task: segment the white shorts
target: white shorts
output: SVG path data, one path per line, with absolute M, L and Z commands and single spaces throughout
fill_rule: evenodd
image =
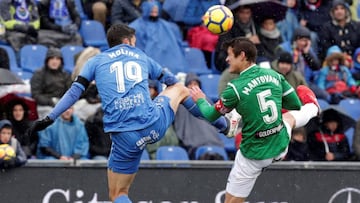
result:
M 226 189 L 228 193 L 235 197 L 239 197 L 244 198 L 248 197 L 254 185 L 257 178 L 261 173 L 263 169 L 267 167 L 275 160 L 275 161 L 279 160 L 285 156 L 289 148 L 286 148 L 280 155 L 276 157 L 263 160 L 258 160 L 248 159 L 243 156 L 240 150 L 238 150 L 234 161 L 234 164 L 228 178 Z M 288 123 L 284 121 L 284 124 L 288 132 L 289 136 L 291 136 L 291 128 Z

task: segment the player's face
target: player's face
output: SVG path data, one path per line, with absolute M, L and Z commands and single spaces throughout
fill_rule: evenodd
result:
M 135 35 L 131 37 L 130 40 L 130 44 L 131 46 L 135 46 L 136 42 L 136 36 Z
M 242 53 L 236 57 L 235 56 L 234 52 L 232 47 L 229 47 L 227 50 L 228 55 L 226 59 L 226 61 L 229 65 L 229 72 L 232 73 L 240 73 L 241 71 L 242 58 L 243 53 Z

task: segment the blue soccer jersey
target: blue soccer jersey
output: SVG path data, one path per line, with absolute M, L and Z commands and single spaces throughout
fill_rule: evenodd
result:
M 81 71 L 80 75 L 90 81 L 95 80 L 101 100 L 104 113 L 103 119 L 105 132 L 123 132 L 143 129 L 154 123 L 159 118 L 159 110 L 155 106 L 150 96 L 148 85 L 148 78 L 152 79 L 156 79 L 162 74 L 162 67 L 138 48 L 123 44 L 114 47 L 97 55 L 89 60 Z

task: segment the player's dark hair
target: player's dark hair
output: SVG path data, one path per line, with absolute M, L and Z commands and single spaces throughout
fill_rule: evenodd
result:
M 257 54 L 257 50 L 255 44 L 247 38 L 245 37 L 238 37 L 231 39 L 223 43 L 222 47 L 225 51 L 226 50 L 230 47 L 233 48 L 233 52 L 236 58 L 242 52 L 244 52 L 247 60 L 251 62 L 255 62 L 256 60 Z
M 116 46 L 120 44 L 122 44 L 123 39 L 128 38 L 130 39 L 131 38 L 135 35 L 135 29 L 132 28 L 127 25 L 123 24 L 115 24 L 110 27 L 107 32 L 107 38 L 108 44 L 110 48 Z

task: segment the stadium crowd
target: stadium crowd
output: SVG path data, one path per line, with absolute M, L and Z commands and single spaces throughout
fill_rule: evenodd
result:
M 226 53 L 221 46 L 224 41 L 240 36 L 245 36 L 255 44 L 258 50 L 257 63 L 266 68 L 272 68 L 282 74 L 294 88 L 300 85 L 306 85 L 314 91 L 322 108 L 320 116 L 311 120 L 306 127 L 294 130 L 290 144 L 287 161 L 355 161 L 360 160 L 360 55 L 360 5 L 351 0 L 287 0 L 278 2 L 288 9 L 281 18 L 270 16 L 255 14 L 252 4 L 234 6 L 237 1 L 202 0 L 190 1 L 164 0 L 159 1 L 126 0 L 0 0 L 0 68 L 10 70 L 0 74 L 0 119 L 3 124 L 0 128 L 0 132 L 4 126 L 11 127 L 13 139 L 3 139 L 0 133 L 0 145 L 15 139 L 20 143 L 23 152 L 19 156 L 25 154 L 28 159 L 107 159 L 111 146 L 109 135 L 102 130 L 101 98 L 98 97 L 95 82 L 89 88 L 78 102 L 64 113 L 51 127 L 38 133 L 37 137 L 29 136 L 26 131 L 34 120 L 42 118 L 50 111 L 68 89 L 88 58 L 108 48 L 105 36 L 106 30 L 113 24 L 124 23 L 136 29 L 137 46 L 163 66 L 169 68 L 187 86 L 197 85 L 205 91 L 211 102 L 216 102 L 221 91 L 230 80 L 239 76 L 227 72 Z M 157 159 L 157 150 L 164 146 L 181 147 L 186 153 L 185 159 L 233 159 L 241 141 L 241 124 L 236 137 L 227 138 L 206 122 L 190 115 L 187 111 L 180 108 L 173 124 L 160 142 L 146 147 L 151 159 Z M 230 31 L 221 35 L 212 34 L 201 23 L 201 17 L 209 7 L 218 4 L 224 4 L 232 8 L 234 16 L 234 24 Z M 164 88 L 158 81 L 149 81 L 149 90 L 156 95 Z M 207 145 L 214 150 L 198 156 L 196 150 Z M 21 78 L 22 82 L 8 80 L 12 74 Z M 22 163 L 14 162 L 12 166 L 18 166 L 24 163 L 22 156 Z

